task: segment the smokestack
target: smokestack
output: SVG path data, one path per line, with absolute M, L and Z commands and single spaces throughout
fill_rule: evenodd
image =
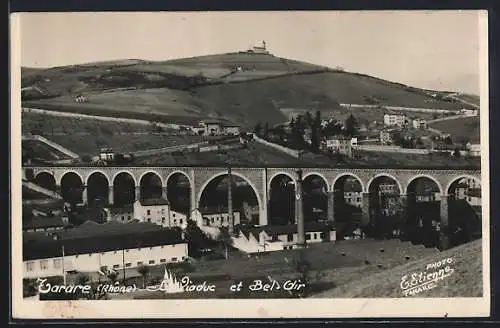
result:
M 305 246 L 305 236 L 304 221 L 302 191 L 302 171 L 300 168 L 297 172 L 296 195 L 296 210 L 295 208 L 297 220 L 298 246 Z
M 232 201 L 232 180 L 231 167 L 229 167 L 228 170 L 228 181 L 229 179 L 228 186 L 228 229 L 230 234 L 234 233 L 233 232 L 234 222 L 233 210 Z

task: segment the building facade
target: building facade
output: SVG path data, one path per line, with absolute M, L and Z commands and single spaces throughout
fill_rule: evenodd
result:
M 392 137 L 390 132 L 386 130 L 382 130 L 381 132 L 380 130 L 380 144 L 383 145 L 391 145 L 392 143 Z
M 173 211 L 170 208 L 169 202 L 166 199 L 160 198 L 158 199 L 147 199 L 135 202 L 133 206 L 133 217 L 141 222 L 153 223 L 163 227 L 183 227 L 187 226 L 187 215 Z
M 412 125 L 413 123 L 413 128 L 418 129 L 427 129 L 428 126 L 426 121 L 421 119 L 415 119 L 417 120 L 413 120 Z
M 385 114 L 384 117 L 384 125 L 389 126 L 398 126 L 400 127 L 405 126 L 409 123 L 409 119 L 404 115 L 400 114 Z
M 78 228 L 73 228 L 71 234 L 63 233 L 23 241 L 23 278 L 31 278 L 59 276 L 69 272 L 85 272 L 94 273 L 99 270 L 104 271 L 111 269 L 115 270 L 136 268 L 142 265 L 156 265 L 182 261 L 188 257 L 187 243 L 184 239 L 181 231 L 173 229 L 156 228 L 125 225 L 115 223 L 111 230 L 108 223 L 103 225 L 96 224 L 92 234 L 89 234 L 88 227 L 82 228 L 82 234 L 78 236 Z M 120 232 L 120 226 L 129 228 Z M 137 232 L 131 231 L 137 227 Z
M 352 157 L 352 142 L 351 138 L 342 136 L 335 136 L 329 138 L 325 140 L 325 145 L 326 149 L 334 153 L 337 153 L 345 155 L 348 157 Z

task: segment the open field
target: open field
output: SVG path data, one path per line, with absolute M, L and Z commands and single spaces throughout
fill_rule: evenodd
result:
M 383 297 L 401 297 L 401 290 L 400 286 L 401 280 L 404 275 L 425 271 L 427 264 L 434 263 L 450 257 L 454 262 L 449 266 L 455 271 L 450 276 L 441 281 L 437 281 L 437 287 L 421 293 L 416 297 L 481 297 L 483 293 L 482 276 L 482 244 L 481 239 L 437 254 L 428 256 L 424 258 L 401 265 L 389 270 L 373 275 L 361 277 L 347 284 L 339 284 L 337 288 L 318 294 L 317 297 L 341 297 L 352 298 Z
M 380 105 L 456 110 L 462 108 L 464 104 L 435 99 L 418 89 L 360 74 L 338 71 L 315 65 L 268 55 L 260 55 L 244 53 L 225 54 L 179 59 L 160 62 L 133 62 L 123 65 L 108 63 L 51 68 L 23 77 L 23 86 L 31 85 L 36 82 L 57 98 L 26 101 L 22 105 L 29 107 L 76 112 L 98 115 L 110 115 L 175 123 L 179 121 L 190 122 L 204 118 L 222 117 L 251 128 L 258 122 L 276 124 L 288 120 L 279 108 L 301 108 L 331 112 L 336 111 L 341 103 Z M 87 103 L 75 103 L 74 98 L 78 93 L 84 93 L 89 98 Z M 118 88 L 135 88 L 138 90 L 104 91 Z M 371 114 L 358 112 L 358 116 L 368 115 L 367 120 L 372 120 Z M 239 67 L 243 71 L 235 71 Z
M 268 293 L 248 292 L 248 285 L 257 279 L 267 282 L 269 278 L 276 280 L 281 284 L 288 279 L 298 279 L 299 274 L 296 270 L 296 264 L 300 257 L 307 260 L 311 265 L 309 273 L 310 291 L 314 294 L 323 292 L 363 278 L 371 274 L 379 274 L 409 261 L 413 262 L 431 254 L 439 254 L 438 250 L 414 246 L 409 243 L 403 243 L 398 240 L 387 240 L 381 241 L 368 239 L 364 240 L 339 241 L 334 244 L 329 243 L 313 244 L 302 250 L 292 250 L 278 251 L 251 257 L 240 255 L 236 252 L 231 252 L 229 260 L 196 261 L 188 272 L 182 270 L 178 271 L 178 276 L 188 275 L 193 282 L 207 281 L 216 285 L 216 293 L 190 293 L 163 295 L 159 293 L 155 295 L 150 293 L 138 293 L 137 298 L 250 298 L 254 297 L 265 298 L 284 298 L 292 296 L 282 289 Z M 239 281 L 244 282 L 242 293 L 229 292 L 229 285 Z M 162 276 L 163 268 L 159 267 L 151 270 L 152 276 Z M 384 254 L 379 250 L 384 249 Z
M 31 133 L 46 136 L 61 134 L 96 134 L 127 133 L 149 133 L 158 132 L 158 128 L 153 125 L 148 125 L 128 123 L 104 121 L 83 118 L 54 116 L 37 113 L 23 112 L 21 119 L 22 133 L 25 134 Z M 161 128 L 162 132 L 174 132 L 174 130 L 170 130 L 166 128 Z
M 476 144 L 480 142 L 480 116 L 474 117 L 468 117 L 460 118 L 453 120 L 442 121 L 430 124 L 430 127 L 438 130 L 442 132 L 451 134 L 453 140 L 459 142 L 463 140 L 468 140 L 472 143 L 476 143 Z
M 53 141 L 65 147 L 82 156 L 88 156 L 97 155 L 101 148 L 111 148 L 116 152 L 126 154 L 141 150 L 155 149 L 179 145 L 189 144 L 209 140 L 205 137 L 199 136 L 177 136 L 165 134 L 156 134 L 148 133 L 146 134 L 100 134 L 96 135 L 92 134 L 75 134 L 46 136 Z
M 204 165 L 225 166 L 229 164 L 236 166 L 303 166 L 326 167 L 388 167 L 411 168 L 480 168 L 480 158 L 459 158 L 434 154 L 428 155 L 389 153 L 381 153 L 358 151 L 356 157 L 350 160 L 341 160 L 320 154 L 306 153 L 299 159 L 283 153 L 275 149 L 256 142 L 250 142 L 246 148 L 217 152 L 195 153 L 188 153 L 181 155 L 165 154 L 137 159 L 136 165 Z

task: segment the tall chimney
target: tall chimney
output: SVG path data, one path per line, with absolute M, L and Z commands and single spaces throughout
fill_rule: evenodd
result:
M 296 209 L 295 207 L 296 212 L 297 222 L 298 244 L 300 246 L 305 246 L 305 237 L 304 220 L 302 192 L 302 171 L 300 168 L 297 172 L 296 195 Z
M 230 234 L 234 233 L 233 232 L 234 222 L 232 196 L 232 180 L 231 167 L 228 167 L 228 222 L 228 229 Z

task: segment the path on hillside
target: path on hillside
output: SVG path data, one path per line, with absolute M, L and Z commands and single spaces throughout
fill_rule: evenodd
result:
M 73 159 L 77 159 L 81 156 L 64 147 L 59 144 L 39 135 L 31 135 L 27 136 L 23 135 L 21 140 L 33 140 L 41 142 L 47 145 L 48 146 L 53 148 Z
M 22 181 L 22 186 L 34 191 L 55 199 L 62 199 L 61 195 L 55 192 L 48 189 L 42 187 L 32 182 L 26 181 Z
M 153 122 L 146 120 L 134 119 L 113 117 L 109 116 L 102 116 L 83 114 L 71 112 L 57 111 L 48 110 L 36 108 L 31 108 L 23 107 L 21 111 L 28 113 L 36 113 L 53 116 L 89 119 L 114 122 L 135 124 L 146 125 L 151 125 Z M 160 127 L 174 129 L 180 129 L 181 125 L 170 123 L 165 123 L 155 122 L 156 125 Z

